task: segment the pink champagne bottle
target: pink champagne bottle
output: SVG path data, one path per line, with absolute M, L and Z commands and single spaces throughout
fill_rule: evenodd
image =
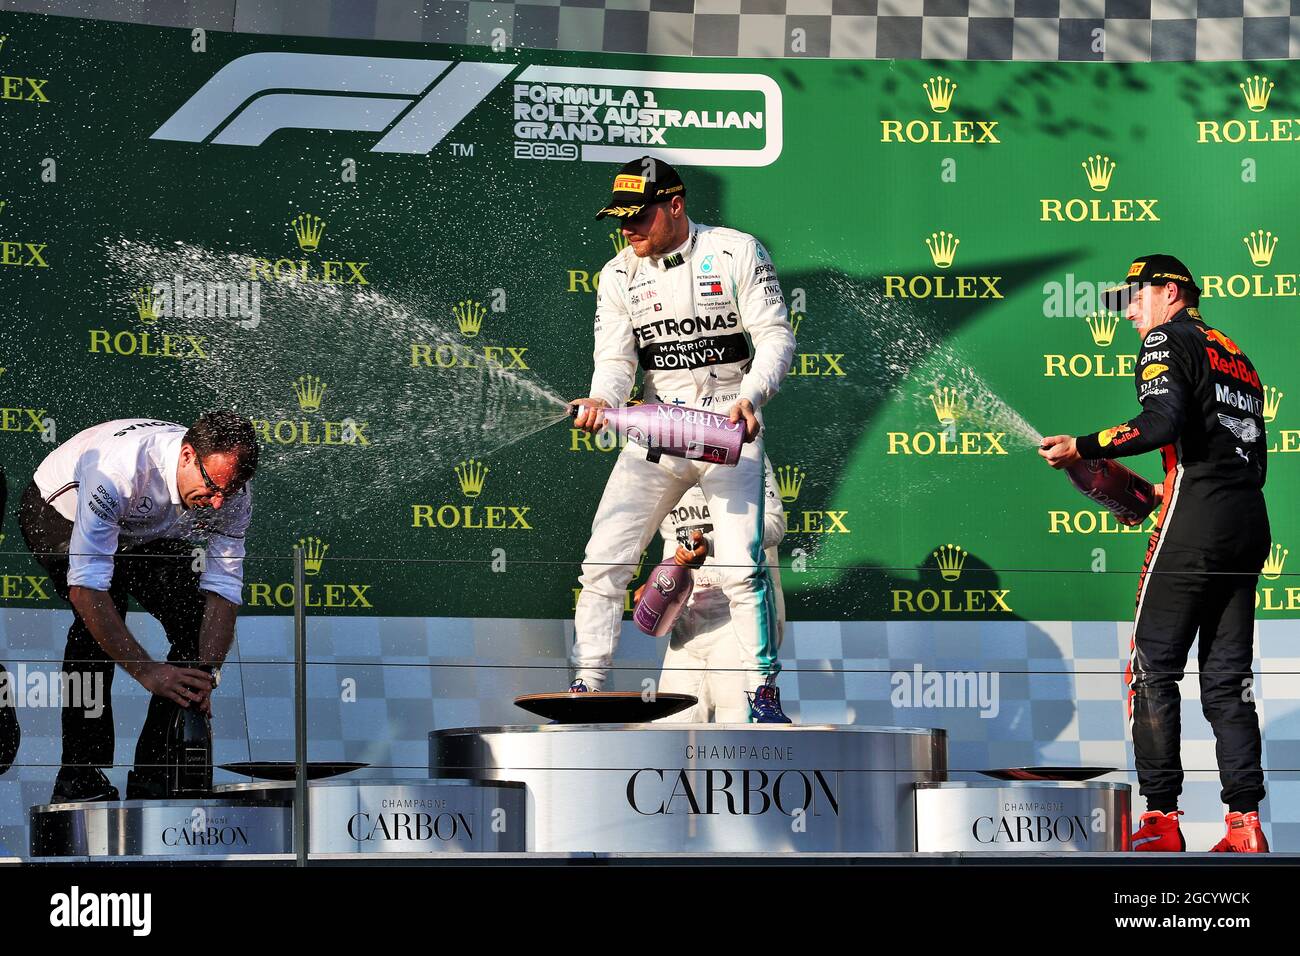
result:
M 644 633 L 656 637 L 668 636 L 691 594 L 694 584 L 692 569 L 680 563 L 673 557 L 662 562 L 654 568 L 649 577 L 633 615 L 634 622 Z
M 739 461 L 744 442 L 745 427 L 743 420 L 732 424 L 726 415 L 699 409 L 663 404 L 643 404 L 602 410 L 609 430 L 648 449 L 647 459 L 657 461 L 663 454 L 708 463 L 733 466 Z M 570 406 L 570 417 L 576 417 L 579 406 Z
M 1108 459 L 1080 460 L 1066 471 L 1072 484 L 1087 497 L 1110 510 L 1122 524 L 1132 526 L 1140 524 L 1154 509 L 1156 498 L 1153 484 L 1116 461 Z

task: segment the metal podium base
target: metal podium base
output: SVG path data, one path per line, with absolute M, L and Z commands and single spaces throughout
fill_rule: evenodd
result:
M 291 781 L 220 785 L 210 799 L 157 801 L 140 800 L 34 806 L 30 813 L 32 857 L 223 859 L 294 853 L 293 822 L 295 786 Z M 356 779 L 332 779 L 312 782 L 309 787 L 310 853 L 334 858 L 365 857 L 377 854 L 459 853 L 524 850 L 526 819 L 523 784 L 500 782 Z
M 527 784 L 527 850 L 542 852 L 903 852 L 916 850 L 914 784 L 945 779 L 947 738 L 943 730 L 820 725 L 816 726 L 681 724 L 523 726 L 450 729 L 430 733 L 430 775 L 439 779 L 514 780 Z
M 194 800 L 138 800 L 40 805 L 30 808 L 30 852 L 33 857 L 140 858 L 161 857 L 208 859 L 292 853 L 292 809 L 287 804 L 252 806 L 218 797 Z
M 509 781 L 477 782 L 460 780 L 364 779 L 317 780 L 309 785 L 309 844 L 311 855 L 358 856 L 393 853 L 522 852 L 525 848 L 526 813 L 523 785 Z M 216 788 L 223 797 L 253 806 L 280 803 L 293 804 L 296 784 L 278 781 L 224 785 Z
M 916 785 L 917 849 L 924 852 L 978 851 L 1015 853 L 1077 851 L 1127 851 L 1131 832 L 1131 788 L 1129 784 L 1098 782 L 935 782 Z

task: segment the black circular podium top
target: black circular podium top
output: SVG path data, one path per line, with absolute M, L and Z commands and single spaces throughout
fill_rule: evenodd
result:
M 648 699 L 638 692 L 614 692 L 591 691 L 583 693 L 562 692 L 522 695 L 514 699 L 515 705 L 543 718 L 563 724 L 611 723 L 616 724 L 646 723 L 672 715 L 692 707 L 698 702 L 698 698 L 691 695 L 671 693 L 659 693 Z
M 296 781 L 296 761 L 252 761 L 221 764 L 219 768 L 239 775 L 276 781 Z M 366 767 L 369 764 L 358 762 L 331 762 L 311 761 L 306 764 L 306 773 L 308 780 L 323 779 Z
M 1117 768 L 1040 766 L 1036 767 L 1009 768 L 984 770 L 978 772 L 995 779 L 1009 781 L 1069 781 L 1082 782 L 1113 772 Z

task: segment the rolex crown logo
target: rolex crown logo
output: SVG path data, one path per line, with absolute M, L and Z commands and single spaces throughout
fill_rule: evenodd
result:
M 1280 402 L 1285 393 L 1280 391 L 1275 386 L 1265 386 L 1263 389 L 1264 395 L 1263 416 L 1264 422 L 1271 422 L 1275 420 L 1279 409 Z
M 935 266 L 939 268 L 947 268 L 952 264 L 955 253 L 960 240 L 949 232 L 939 231 L 924 240 L 929 249 Z
M 952 582 L 959 579 L 968 553 L 959 546 L 949 543 L 932 553 L 937 562 L 943 580 Z
M 936 113 L 943 113 L 949 110 L 957 84 L 947 78 L 940 76 L 930 78 L 922 87 L 926 94 L 931 110 Z
M 148 286 L 142 286 L 137 288 L 133 294 L 133 299 L 136 305 L 138 316 L 142 322 L 154 322 L 158 317 L 158 311 L 160 307 L 160 300 L 155 297 L 153 288 Z
M 622 234 L 621 230 L 617 230 L 609 234 L 616 255 L 621 252 L 628 246 L 628 239 Z
M 1262 230 L 1254 230 L 1242 239 L 1248 249 L 1252 263 L 1259 267 L 1264 267 L 1270 264 L 1278 239 L 1270 232 Z
M 1095 343 L 1098 347 L 1109 347 L 1112 343 L 1114 335 L 1120 320 L 1119 314 L 1108 312 L 1095 312 L 1085 317 Z
M 1274 543 L 1263 565 L 1261 573 L 1266 580 L 1277 580 L 1283 572 L 1283 567 L 1289 551 L 1278 544 Z
M 948 387 L 935 388 L 935 390 L 930 397 L 937 418 L 940 424 L 947 426 L 955 422 L 964 403 L 964 398 L 961 393 L 954 388 Z
M 1249 110 L 1253 112 L 1261 112 L 1266 109 L 1271 92 L 1275 84 L 1266 77 L 1256 75 L 1249 77 L 1244 83 L 1239 83 L 1239 87 L 1243 92 Z
M 1088 157 L 1081 165 L 1085 171 L 1090 188 L 1095 191 L 1104 191 L 1109 187 L 1111 178 L 1116 167 L 1115 163 L 1107 156 L 1098 154 Z
M 791 325 L 793 334 L 797 337 L 802 322 L 805 317 L 803 313 L 795 313 L 791 319 Z
M 298 540 L 299 547 L 303 549 L 305 573 L 313 576 L 320 573 L 325 555 L 328 550 L 329 546 L 318 537 L 310 536 Z
M 303 251 L 312 252 L 316 251 L 325 228 L 326 222 L 318 216 L 302 213 L 292 220 L 292 224 L 299 246 Z
M 319 410 L 326 386 L 318 376 L 303 375 L 298 377 L 293 386 L 294 391 L 301 410 L 310 412 L 314 412 Z
M 783 465 L 776 469 L 777 475 L 777 488 L 781 500 L 788 503 L 793 502 L 798 498 L 807 473 L 797 466 Z
M 458 303 L 452 309 L 453 315 L 456 319 L 461 333 L 468 338 L 478 335 L 488 310 L 479 301 L 465 300 Z
M 477 498 L 482 492 L 489 469 L 482 463 L 472 458 L 462 462 L 454 469 L 458 479 L 462 493 L 468 498 Z

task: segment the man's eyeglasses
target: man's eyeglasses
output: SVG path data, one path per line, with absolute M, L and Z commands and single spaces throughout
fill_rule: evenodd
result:
M 211 478 L 204 467 L 201 459 L 196 455 L 195 460 L 202 478 L 208 490 L 215 495 L 220 495 L 224 498 L 229 498 L 238 494 L 242 489 L 242 484 L 236 484 L 227 489 L 222 488 L 215 483 Z

